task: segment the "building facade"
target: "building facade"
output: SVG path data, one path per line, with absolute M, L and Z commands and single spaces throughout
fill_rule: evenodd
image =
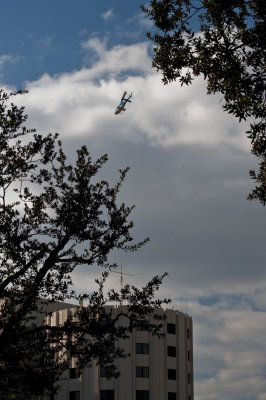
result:
M 70 369 L 65 373 L 60 382 L 60 390 L 54 399 L 59 400 L 194 400 L 193 381 L 193 329 L 191 317 L 181 312 L 169 309 L 159 309 L 159 313 L 163 314 L 165 318 L 162 320 L 164 337 L 159 338 L 151 334 L 147 329 L 148 321 L 153 322 L 152 316 L 146 320 L 141 320 L 128 339 L 118 344 L 131 354 L 129 358 L 117 360 L 117 368 L 121 374 L 118 378 L 107 379 L 107 366 L 93 366 L 80 371 L 75 367 L 75 358 L 71 359 Z M 59 308 L 53 312 L 50 318 L 51 325 L 61 324 L 70 313 L 74 312 L 74 308 L 64 306 L 64 310 Z M 124 306 L 113 307 L 115 312 Z

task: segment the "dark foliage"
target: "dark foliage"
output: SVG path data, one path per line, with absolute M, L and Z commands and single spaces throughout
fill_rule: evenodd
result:
M 266 39 L 265 0 L 151 0 L 149 9 L 143 6 L 142 9 L 153 22 L 156 31 L 153 35 L 149 32 L 147 36 L 155 42 L 153 66 L 163 72 L 163 80 L 165 84 L 178 79 L 181 84 L 191 84 L 194 77 L 202 75 L 207 82 L 207 94 L 222 93 L 224 100 L 223 109 L 232 114 L 240 120 L 250 119 L 250 129 L 247 133 L 252 145 L 252 153 L 260 159 L 260 168 L 257 174 L 253 171 L 249 172 L 258 185 L 250 195 L 248 199 L 258 199 L 265 206 L 265 185 L 266 137 L 265 133 L 266 121 L 265 117 Z
M 90 365 L 92 361 L 112 364 L 116 358 L 126 356 L 122 349 L 112 345 L 132 331 L 137 320 L 154 311 L 162 302 L 153 298 L 164 277 L 155 277 L 141 289 L 125 285 L 120 292 L 111 291 L 105 294 L 103 285 L 109 273 L 105 272 L 97 281 L 99 288 L 96 292 L 87 294 L 87 307 L 78 307 L 67 320 L 56 326 L 50 326 L 47 319 L 54 303 L 79 298 L 72 286 L 71 274 L 78 265 L 90 266 L 97 265 L 108 271 L 117 266 L 108 261 L 111 250 L 136 251 L 148 240 L 133 244 L 130 232 L 134 222 L 128 220 L 133 207 L 118 203 L 117 197 L 128 170 L 120 170 L 120 178 L 114 186 L 103 180 L 97 180 L 97 175 L 107 160 L 106 154 L 94 162 L 85 146 L 78 150 L 75 165 L 68 164 L 58 135 L 48 135 L 44 137 L 24 127 L 26 119 L 23 109 L 10 102 L 18 93 L 9 95 L 1 90 L 0 95 L 0 301 L 0 399 L 29 399 L 33 394 L 38 395 L 45 392 L 53 394 L 62 373 L 69 365 L 69 357 L 75 350 L 80 368 Z M 103 307 L 110 302 L 117 304 L 128 304 L 115 319 L 111 311 Z M 149 328 L 155 333 L 160 329 L 156 324 Z M 121 317 L 124 322 L 123 326 L 117 322 Z

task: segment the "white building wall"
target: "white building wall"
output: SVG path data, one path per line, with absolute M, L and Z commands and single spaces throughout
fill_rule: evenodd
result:
M 176 400 L 194 400 L 193 387 L 193 341 L 192 318 L 181 312 L 173 310 L 165 310 L 159 309 L 158 311 L 166 317 L 162 322 L 165 336 L 160 339 L 148 332 L 135 329 L 128 339 L 118 344 L 127 352 L 132 356 L 117 361 L 117 367 L 121 374 L 119 378 L 107 380 L 108 379 L 100 376 L 100 368 L 95 365 L 91 368 L 84 369 L 80 377 L 75 379 L 69 379 L 69 373 L 66 372 L 61 381 L 61 390 L 55 398 L 57 400 L 72 400 L 69 393 L 74 391 L 78 392 L 76 400 L 101 400 L 100 393 L 101 390 L 114 390 L 114 400 L 136 400 L 136 390 L 145 390 L 149 391 L 149 400 L 169 400 L 168 393 L 176 393 Z M 51 325 L 56 324 L 64 321 L 71 310 L 70 308 L 54 312 L 51 319 Z M 136 354 L 136 343 L 149 344 L 149 354 Z M 149 370 L 149 377 L 136 377 L 136 367 L 147 367 Z M 168 356 L 168 345 L 176 349 L 176 356 Z M 168 333 L 168 323 L 175 327 L 175 333 Z M 176 371 L 176 379 L 169 379 L 168 372 L 170 368 L 170 374 Z M 71 367 L 75 367 L 75 360 L 72 360 Z M 152 317 L 150 318 L 153 323 Z

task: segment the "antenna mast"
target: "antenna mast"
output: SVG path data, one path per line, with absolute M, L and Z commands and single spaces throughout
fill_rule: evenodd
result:
M 123 272 L 122 259 L 122 255 L 121 253 L 121 257 L 120 272 L 120 292 L 122 296 L 122 291 L 124 283 L 124 280 L 123 275 L 131 276 L 135 276 L 132 274 L 125 273 Z M 120 305 L 124 304 L 123 303 L 122 299 L 121 297 Z

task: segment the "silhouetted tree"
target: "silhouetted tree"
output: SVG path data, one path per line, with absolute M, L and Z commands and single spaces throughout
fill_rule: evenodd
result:
M 164 84 L 177 80 L 182 84 L 191 84 L 194 78 L 200 75 L 207 81 L 207 94 L 222 93 L 224 100 L 223 109 L 232 114 L 240 120 L 250 119 L 250 129 L 247 133 L 252 142 L 252 153 L 258 157 L 260 161 L 259 173 L 250 170 L 250 175 L 258 185 L 247 198 L 252 199 L 258 199 L 264 206 L 266 201 L 266 140 L 265 129 L 266 125 L 265 112 L 265 85 L 266 71 L 265 67 L 266 39 L 265 0 L 152 0 L 149 7 L 142 6 L 142 9 L 154 23 L 155 33 L 148 33 L 148 37 L 155 42 L 153 66 L 162 72 Z
M 117 197 L 128 170 L 121 170 L 118 182 L 112 187 L 106 180 L 97 180 L 97 175 L 107 160 L 106 154 L 94 162 L 85 145 L 78 150 L 75 164 L 67 163 L 67 159 L 57 135 L 42 136 L 24 126 L 27 117 L 23 109 L 10 102 L 15 95 L 0 91 L 0 303 L 0 399 L 28 399 L 33 395 L 49 393 L 52 399 L 61 374 L 69 365 L 69 358 L 74 351 L 78 358 L 78 364 L 81 368 L 90 365 L 93 361 L 112 364 L 117 357 L 126 357 L 124 350 L 113 345 L 120 338 L 126 338 L 138 319 L 143 318 L 162 303 L 153 297 L 164 277 L 156 276 L 141 289 L 126 285 L 118 292 L 112 290 L 105 294 L 104 285 L 108 273 L 104 272 L 97 281 L 99 288 L 93 293 L 87 293 L 87 307 L 77 307 L 75 312 L 68 319 L 57 326 L 52 326 L 46 320 L 54 302 L 79 298 L 72 286 L 71 274 L 78 265 L 90 266 L 97 265 L 107 271 L 115 268 L 117 264 L 108 262 L 110 253 L 114 248 L 123 251 L 137 251 L 148 239 L 132 245 L 131 229 L 134 223 L 128 219 L 133 208 L 118 203 Z M 128 307 L 115 317 L 103 307 L 109 303 L 125 303 Z M 160 329 L 156 324 L 149 328 L 155 333 Z M 122 325 L 116 322 L 122 317 L 126 322 Z

